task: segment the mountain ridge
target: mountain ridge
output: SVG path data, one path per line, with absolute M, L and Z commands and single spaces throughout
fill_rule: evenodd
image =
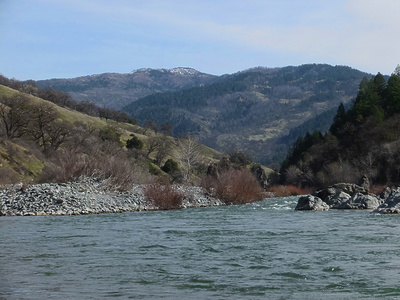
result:
M 333 66 L 322 64 L 311 64 L 295 67 L 271 68 L 259 67 L 220 77 L 220 80 L 206 86 L 150 95 L 133 102 L 125 107 L 124 111 L 139 121 L 152 120 L 159 123 L 170 123 L 174 126 L 176 135 L 190 132 L 199 136 L 201 141 L 210 146 L 225 152 L 239 149 L 248 153 L 255 159 L 263 163 L 276 162 L 283 158 L 289 142 L 281 139 L 292 130 L 312 118 L 318 119 L 320 115 L 330 111 L 319 122 L 322 129 L 328 129 L 337 107 L 341 102 L 348 103 L 355 97 L 360 81 L 369 74 L 344 66 Z M 313 127 L 303 129 L 312 131 Z
M 36 82 L 41 87 L 50 87 L 68 92 L 76 101 L 92 101 L 101 106 L 122 109 L 143 124 L 147 119 L 159 124 L 172 123 L 175 134 L 193 133 L 199 136 L 202 142 L 221 151 L 243 150 L 262 163 L 277 162 L 283 159 L 289 142 L 281 137 L 289 134 L 291 130 L 314 118 L 320 123 L 320 128 L 328 128 L 331 120 L 317 120 L 322 113 L 332 111 L 322 119 L 333 118 L 335 109 L 341 102 L 348 103 L 355 97 L 360 81 L 364 78 L 372 75 L 346 66 L 333 66 L 325 64 L 305 64 L 307 65 L 278 67 L 256 67 L 234 73 L 217 76 L 203 73 L 191 68 L 155 69 L 143 68 L 127 74 L 109 73 L 100 74 L 95 77 L 83 77 L 87 82 L 82 82 L 82 78 L 75 83 L 73 78 L 67 81 L 57 80 Z M 314 130 L 308 125 L 297 134 L 302 134 L 306 130 Z M 291 136 L 291 142 L 298 136 Z
M 88 101 L 106 107 L 117 109 L 121 109 L 124 105 L 150 94 L 158 93 L 183 89 L 195 86 L 199 86 L 213 82 L 219 76 L 203 73 L 192 68 L 182 67 L 177 67 L 170 69 L 157 69 L 143 68 L 127 73 L 105 73 L 82 76 L 74 78 L 58 78 L 35 81 L 36 85 L 41 88 L 50 88 L 67 92 L 71 95 L 73 99 L 79 102 Z

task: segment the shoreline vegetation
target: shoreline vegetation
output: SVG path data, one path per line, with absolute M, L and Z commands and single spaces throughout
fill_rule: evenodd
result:
M 251 173 L 238 170 L 233 170 L 224 174 L 217 179 L 210 176 L 201 186 L 159 183 L 137 184 L 127 191 L 120 191 L 110 188 L 108 181 L 90 177 L 86 177 L 79 180 L 65 183 L 17 184 L 3 185 L 0 191 L 0 216 L 74 215 L 127 212 L 132 211 L 144 211 L 178 209 L 194 207 L 200 207 L 242 204 L 263 200 L 263 191 Z
M 79 180 L 65 183 L 47 183 L 26 185 L 20 184 L 2 185 L 0 192 L 0 216 L 55 216 L 78 215 L 131 212 L 138 211 L 152 211 L 243 204 L 259 201 L 263 199 L 276 197 L 299 196 L 295 210 L 303 210 L 326 211 L 332 209 L 364 209 L 381 214 L 400 214 L 400 188 L 391 189 L 387 187 L 378 195 L 371 193 L 366 189 L 354 184 L 340 183 L 304 196 L 306 190 L 294 189 L 290 186 L 274 186 L 267 192 L 263 192 L 250 184 L 230 183 L 229 188 L 226 183 L 224 187 L 210 184 L 201 186 L 179 185 L 152 183 L 135 185 L 131 190 L 122 192 L 110 189 L 106 181 L 95 178 L 87 177 Z M 239 190 L 232 188 L 235 186 L 241 186 Z M 242 189 L 246 186 L 250 186 L 250 189 Z M 296 194 L 303 191 L 303 195 Z

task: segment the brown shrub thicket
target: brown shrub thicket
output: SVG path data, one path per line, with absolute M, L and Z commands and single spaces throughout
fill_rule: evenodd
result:
M 202 186 L 214 196 L 218 198 L 227 204 L 243 204 L 262 200 L 263 196 L 263 191 L 253 174 L 245 168 L 241 169 L 230 169 L 222 172 L 217 177 L 208 175 L 202 180 Z
M 88 153 L 77 152 L 64 150 L 59 150 L 56 155 L 52 158 L 51 162 L 47 164 L 42 173 L 40 179 L 41 182 L 66 182 L 76 180 L 85 177 L 93 177 L 102 180 L 104 188 L 122 191 L 127 191 L 131 189 L 133 184 L 141 183 L 150 180 L 150 176 L 142 162 L 129 157 L 126 152 L 118 152 L 113 155 L 108 155 L 101 151 L 95 151 Z
M 19 182 L 21 180 L 16 172 L 10 168 L 6 167 L 0 167 L 0 185 L 7 184 L 11 184 Z
M 313 189 L 309 189 L 297 187 L 298 186 L 288 185 L 281 185 L 277 186 L 273 186 L 269 188 L 267 192 L 270 196 L 271 197 L 280 197 L 295 196 L 300 195 L 311 194 L 313 191 Z
M 385 185 L 378 185 L 371 187 L 369 190 L 369 192 L 376 195 L 379 195 L 389 186 Z
M 181 208 L 184 199 L 184 195 L 173 187 L 172 185 L 155 183 L 146 186 L 144 193 L 146 200 L 152 204 L 160 209 L 167 210 L 172 209 L 176 209 Z

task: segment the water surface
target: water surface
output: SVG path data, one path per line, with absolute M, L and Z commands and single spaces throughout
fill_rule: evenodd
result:
M 298 198 L 275 198 L 252 204 L 236 206 L 199 208 L 171 211 L 147 212 L 77 216 L 0 217 L 0 299 L 106 299 L 110 298 L 129 299 L 368 299 L 400 297 L 400 216 L 390 215 L 374 215 L 367 211 L 353 210 L 334 210 L 326 212 L 305 212 L 293 210 Z

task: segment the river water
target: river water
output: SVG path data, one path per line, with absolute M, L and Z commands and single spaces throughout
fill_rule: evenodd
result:
M 294 211 L 297 197 L 267 199 L 258 203 L 236 206 L 197 208 L 172 211 L 144 212 L 78 216 L 0 217 L 0 299 L 262 299 L 371 299 L 400 297 L 400 215 L 374 215 L 368 211 L 346 210 L 334 210 L 326 212 Z

